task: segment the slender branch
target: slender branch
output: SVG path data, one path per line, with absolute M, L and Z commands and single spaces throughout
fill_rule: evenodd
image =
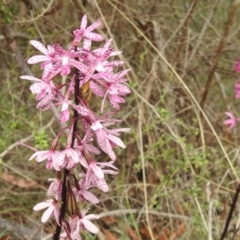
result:
M 54 0 L 51 0 L 48 4 L 43 10 L 42 12 L 35 17 L 32 17 L 28 20 L 16 21 L 14 22 L 21 23 L 27 23 L 35 21 L 43 17 L 43 15 L 44 17 L 46 13 L 49 12 L 54 3 Z
M 180 56 L 182 52 L 183 46 L 184 48 L 184 43 L 186 39 L 188 28 L 189 23 L 191 19 L 195 8 L 198 2 L 199 1 L 195 0 L 191 5 L 189 8 L 189 9 L 184 20 L 184 22 L 182 26 L 182 32 L 179 41 L 180 42 L 179 47 L 177 53 L 175 57 L 176 61 L 176 66 L 178 66 L 179 65 L 181 61 L 179 61 Z
M 238 198 L 240 193 L 240 183 L 238 183 L 238 184 L 235 195 L 234 196 L 232 204 L 229 212 L 228 217 L 226 221 L 225 227 L 220 239 L 221 240 L 222 240 L 226 237 L 227 233 L 230 223 L 230 221 L 231 221 L 234 210 L 237 203 Z
M 232 21 L 233 23 L 235 12 L 236 14 L 236 9 L 237 9 L 234 2 L 230 5 L 230 9 L 228 13 L 228 17 L 222 34 L 217 50 L 216 48 L 216 53 L 214 59 L 213 58 L 213 63 L 210 69 L 204 89 L 201 98 L 199 102 L 201 108 L 204 109 L 205 103 L 211 87 L 215 71 L 216 71 L 220 58 L 224 50 L 224 47 L 226 43 L 230 28 L 231 25 L 232 27 Z M 199 145 L 200 144 L 200 140 L 199 142 L 200 136 L 200 132 L 196 137 L 196 141 Z M 202 112 L 201 111 L 200 116 L 202 120 L 203 116 Z
M 228 13 L 228 18 L 224 28 L 223 34 L 222 34 L 220 42 L 216 51 L 216 54 L 214 58 L 212 67 L 211 68 L 207 79 L 202 97 L 200 101 L 200 105 L 204 110 L 204 107 L 207 97 L 210 88 L 212 83 L 214 74 L 217 67 L 218 63 L 223 51 L 223 49 L 225 45 L 228 34 L 229 34 L 230 26 L 232 26 L 232 23 L 234 19 L 234 16 L 236 12 L 236 6 L 233 2 Z
M 33 76 L 32 72 L 31 71 L 25 62 L 25 61 L 18 47 L 14 37 L 10 29 L 8 24 L 4 24 L 2 27 L 2 31 L 4 38 L 5 38 L 8 45 L 13 52 L 14 53 L 13 57 L 14 56 L 19 66 L 24 73 L 28 75 Z

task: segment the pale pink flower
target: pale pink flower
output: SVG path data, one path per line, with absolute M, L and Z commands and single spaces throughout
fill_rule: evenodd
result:
M 40 42 L 35 40 L 31 40 L 30 43 L 31 44 L 42 53 L 45 55 L 36 55 L 28 59 L 27 63 L 29 64 L 33 64 L 41 62 L 51 62 L 54 58 L 56 53 L 55 52 L 54 48 L 52 46 L 48 45 L 47 48 L 41 43 Z
M 60 200 L 61 199 L 62 187 L 62 181 L 59 179 L 54 178 L 50 178 L 47 180 L 52 182 L 51 183 L 48 189 L 47 194 L 48 195 L 54 196 L 56 200 Z
M 37 108 L 42 108 L 43 110 L 47 109 L 51 107 L 50 105 L 56 94 L 60 94 L 59 93 L 57 89 L 51 80 L 49 81 L 47 81 L 30 76 L 23 76 L 19 77 L 22 79 L 29 80 L 35 82 L 30 87 L 30 89 L 33 94 L 37 94 L 36 99 L 40 101 L 39 102 L 37 105 Z
M 239 119 L 234 116 L 231 112 L 225 112 L 225 114 L 229 117 L 231 118 L 229 119 L 224 121 L 223 124 L 227 125 L 228 127 L 229 125 L 229 130 L 231 130 L 236 124 L 238 120 L 239 122 Z
M 87 117 L 88 116 L 90 111 L 87 107 L 73 104 L 69 104 L 82 116 Z
M 104 174 L 102 170 L 97 164 L 97 163 L 93 161 L 92 160 L 89 164 L 85 178 L 86 181 L 89 182 L 90 182 L 90 180 L 93 174 L 94 175 L 99 179 L 103 179 L 104 178 Z
M 68 229 L 64 229 L 68 231 L 67 232 L 65 231 L 61 234 L 61 238 L 65 238 L 68 236 L 70 236 L 72 240 L 81 240 L 81 238 L 80 233 L 79 235 L 80 230 L 86 230 L 94 234 L 96 234 L 98 233 L 98 229 L 91 221 L 91 220 L 100 218 L 98 216 L 93 214 L 85 215 L 88 210 L 84 210 L 86 211 L 82 211 L 81 214 L 82 217 L 76 216 L 70 216 L 69 220 L 70 232 Z
M 92 51 L 94 55 L 101 56 L 103 56 L 107 54 L 108 56 L 106 57 L 109 57 L 119 55 L 123 52 L 121 51 L 113 51 L 113 48 L 110 48 L 110 47 L 112 40 L 113 39 L 109 39 L 104 45 L 102 48 L 98 48 Z M 110 52 L 107 51 L 111 50 L 110 51 Z
M 107 96 L 109 100 L 109 101 L 113 108 L 114 108 L 119 111 L 119 103 L 124 103 L 124 99 L 119 96 L 125 96 L 125 95 L 130 93 L 131 92 L 129 88 L 125 85 L 124 84 L 127 80 L 126 78 L 122 78 L 131 70 L 129 68 L 128 70 L 124 70 L 116 74 L 104 73 L 99 73 L 92 76 L 92 78 L 102 85 L 106 88 L 105 94 L 103 93 L 104 91 L 97 84 L 93 85 L 93 83 L 90 83 L 90 87 L 93 92 L 97 95 L 101 97 L 104 97 L 102 102 L 101 111 L 103 112 L 104 103 Z M 106 80 L 104 81 L 106 82 L 102 82 L 102 79 Z M 100 88 L 101 90 L 98 89 Z
M 33 207 L 33 210 L 36 211 L 43 210 L 41 209 L 47 208 L 47 209 L 43 214 L 41 220 L 44 224 L 51 216 L 54 216 L 57 223 L 60 225 L 59 220 L 59 208 L 58 204 L 54 200 L 50 199 L 43 202 L 39 203 Z
M 29 159 L 29 161 L 35 158 L 37 162 L 41 162 L 45 160 L 47 160 L 46 167 L 47 169 L 51 169 L 53 166 L 53 162 L 57 156 L 58 154 L 58 152 L 53 150 L 47 150 L 45 151 L 38 151 L 33 154 Z
M 116 158 L 116 156 L 113 150 L 110 142 L 108 138 L 108 135 L 104 127 L 100 122 L 101 121 L 95 121 L 97 122 L 93 122 L 91 126 L 91 130 L 93 131 L 96 136 L 96 137 L 98 144 L 102 151 L 106 153 L 112 160 L 115 160 Z
M 104 97 L 105 95 L 105 89 L 104 91 L 103 87 L 99 86 L 98 84 L 93 81 L 90 81 L 90 85 L 89 86 L 93 93 L 98 96 L 100 97 Z
M 100 48 L 94 51 L 92 51 L 92 54 L 87 54 L 86 58 L 85 56 L 85 60 L 89 66 L 89 70 L 85 76 L 84 79 L 81 80 L 80 84 L 81 86 L 88 81 L 89 81 L 89 79 L 94 77 L 94 72 L 96 71 L 100 73 L 103 72 L 108 72 L 112 74 L 113 68 L 121 66 L 125 63 L 123 61 L 115 60 L 109 62 L 107 59 L 112 56 L 117 55 L 121 53 L 120 51 L 113 52 L 113 48 L 108 48 L 111 42 L 111 40 L 105 44 L 103 48 Z M 93 93 L 94 92 L 95 88 L 93 88 Z M 90 87 L 92 90 L 91 86 Z
M 73 31 L 74 37 L 75 35 L 74 42 L 75 42 L 79 43 L 83 37 L 93 41 L 102 41 L 104 39 L 100 34 L 94 33 L 92 31 L 97 28 L 100 27 L 101 23 L 102 22 L 98 21 L 94 23 L 88 27 L 87 26 L 87 17 L 85 14 L 82 18 L 81 22 L 80 27 L 79 29 Z
M 107 59 L 112 56 L 115 56 L 121 54 L 121 51 L 113 51 L 113 48 L 109 48 L 110 45 L 112 41 L 112 39 L 109 39 L 102 48 L 99 48 L 92 51 L 93 56 L 97 59 L 93 61 L 93 62 L 95 66 L 94 69 L 95 70 L 98 72 L 111 72 L 113 71 L 113 67 L 118 67 L 123 65 L 124 63 L 123 61 L 115 60 L 109 62 Z M 90 63 L 91 65 L 93 64 L 91 63 Z
M 81 62 L 74 59 L 75 55 L 75 53 L 70 50 L 69 49 L 61 58 L 59 62 L 58 60 L 58 64 L 56 64 L 53 66 L 58 68 L 62 70 L 60 70 L 62 76 L 65 76 L 69 74 L 70 72 L 70 67 L 73 66 L 79 70 L 83 73 L 85 74 L 88 73 L 89 70 L 87 66 L 86 66 L 82 63 Z
M 80 181 L 79 183 L 80 187 L 79 191 L 78 189 L 73 189 L 74 194 L 77 202 L 81 202 L 82 200 L 83 199 L 88 201 L 94 204 L 98 204 L 100 202 L 98 198 L 95 195 L 88 191 L 89 186 L 88 188 L 87 186 L 83 184 L 83 181 Z
M 240 98 L 240 81 L 238 82 L 234 85 L 234 88 L 235 98 L 238 99 Z
M 86 134 L 83 140 L 78 139 L 76 142 L 75 140 L 74 149 L 78 154 L 79 156 L 79 163 L 84 167 L 87 169 L 88 167 L 88 162 L 85 156 L 90 154 L 89 153 L 95 154 L 98 155 L 102 152 L 99 149 L 88 142 L 92 141 L 94 141 L 93 140 L 90 135 L 91 134 Z
M 104 192 L 108 192 L 109 190 L 108 184 L 107 183 L 104 178 L 98 178 L 94 173 L 91 177 L 90 182 L 85 182 L 85 179 L 83 179 L 85 186 L 85 187 L 89 188 L 92 187 L 96 187 L 102 191 Z
M 86 134 L 82 141 L 78 144 L 82 146 L 82 150 L 84 151 L 84 150 L 96 155 L 98 155 L 102 152 L 99 149 L 90 143 L 91 141 L 92 143 L 93 139 L 89 134 Z
M 87 160 L 86 159 L 83 153 L 83 147 L 80 145 L 76 146 L 75 145 L 74 149 L 77 153 L 79 157 L 79 162 L 83 167 L 87 168 L 88 166 Z
M 75 150 L 70 147 L 58 153 L 56 157 L 54 163 L 53 161 L 53 166 L 55 169 L 55 170 L 59 171 L 64 168 L 67 168 L 69 170 L 73 168 L 77 163 L 80 163 L 80 159 L 78 154 Z
M 60 122 L 63 123 L 64 123 L 69 120 L 70 114 L 69 107 L 69 103 L 66 101 L 64 101 L 61 108 L 60 115 Z
M 88 68 L 83 64 L 79 61 L 75 60 L 76 55 L 75 50 L 74 52 L 71 46 L 67 51 L 63 49 L 60 45 L 56 44 L 52 46 L 48 46 L 47 50 L 40 42 L 33 40 L 29 42 L 41 52 L 45 55 L 36 55 L 30 58 L 28 61 L 29 64 L 34 64 L 39 62 L 43 62 L 42 66 L 41 66 L 44 70 L 43 77 L 44 81 L 46 79 L 51 79 L 60 72 L 62 76 L 65 76 L 69 74 L 71 66 L 73 66 L 80 70 L 81 72 L 86 73 L 88 72 Z
M 88 189 L 89 188 L 94 186 L 102 190 L 103 192 L 107 192 L 108 190 L 108 186 L 104 178 L 104 174 L 117 174 L 118 172 L 116 171 L 114 171 L 118 169 L 113 165 L 113 161 L 107 162 L 97 162 L 91 161 L 89 165 L 86 173 L 83 177 L 83 178 L 80 182 L 81 187 Z M 105 167 L 106 167 L 111 169 L 106 169 L 105 168 Z M 114 170 L 111 170 L 112 167 Z
M 118 146 L 122 148 L 125 148 L 125 145 L 120 138 L 117 137 L 113 130 L 109 131 L 105 126 L 107 125 L 101 124 L 100 120 L 96 120 L 98 121 L 93 122 L 90 128 L 94 133 L 96 136 L 97 141 L 99 146 L 103 152 L 104 152 L 113 160 L 117 159 L 116 158 L 116 156 L 113 150 L 114 145 L 115 146 Z M 115 133 L 123 132 L 127 132 L 131 130 L 130 129 L 122 128 L 118 129 L 115 129 Z M 106 124 L 109 125 L 109 124 L 110 123 Z
M 33 94 L 37 94 L 37 95 L 36 99 L 39 100 L 43 98 L 47 95 L 52 97 L 54 96 L 56 92 L 56 88 L 53 83 L 52 81 L 47 82 L 42 80 L 34 77 L 30 76 L 23 75 L 25 76 L 20 76 L 21 79 L 29 80 L 34 82 L 30 87 L 30 89 Z
M 79 221 L 78 223 L 79 217 L 77 216 L 70 216 L 69 219 L 69 227 L 67 228 L 65 228 L 65 230 L 60 236 L 61 238 L 59 239 L 69 239 L 68 237 L 72 238 L 70 239 L 73 240 L 80 240 L 82 239 L 80 235 L 80 226 Z M 70 226 L 70 230 L 69 228 Z
M 73 79 L 71 81 L 70 85 L 66 94 L 65 95 L 64 99 L 61 98 L 60 100 L 60 104 L 62 104 L 62 107 L 60 113 L 60 122 L 64 123 L 69 120 L 70 115 L 69 106 L 72 102 L 73 101 L 69 101 L 69 99 L 71 95 L 74 91 L 74 86 L 73 88 L 74 80 L 74 76 Z
M 98 229 L 90 220 L 96 219 L 100 218 L 97 215 L 93 214 L 86 215 L 86 214 L 88 210 L 89 209 L 81 211 L 82 218 L 79 219 L 79 223 L 82 228 L 94 234 L 97 234 L 99 230 Z
M 240 59 L 237 59 L 237 61 L 234 66 L 234 70 L 237 72 L 240 72 Z

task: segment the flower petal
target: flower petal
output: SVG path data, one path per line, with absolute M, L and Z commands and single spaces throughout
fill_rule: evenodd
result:
M 90 88 L 93 92 L 95 95 L 102 97 L 104 97 L 105 94 L 102 88 L 98 85 L 92 81 L 90 81 Z
M 49 60 L 49 57 L 42 55 L 36 55 L 28 59 L 27 63 L 29 64 L 33 64 L 46 61 Z
M 43 80 L 33 77 L 33 76 L 24 75 L 19 77 L 22 79 L 27 80 L 33 81 L 40 82 Z
M 73 59 L 69 59 L 69 64 L 70 64 L 75 67 L 81 71 L 85 74 L 88 72 L 88 68 L 86 66 L 80 62 Z
M 40 42 L 35 40 L 31 40 L 30 43 L 32 45 L 41 52 L 46 55 L 48 55 L 48 51 L 46 47 L 41 43 Z
M 108 139 L 117 145 L 122 148 L 126 148 L 125 144 L 123 142 L 120 138 L 117 137 L 112 135 L 108 135 Z
M 51 203 L 47 202 L 43 202 L 39 203 L 33 207 L 34 212 L 35 211 L 38 211 L 48 207 L 52 205 Z
M 92 222 L 84 218 L 81 220 L 81 221 L 85 229 L 94 234 L 97 234 L 99 230 L 98 229 Z
M 108 155 L 112 160 L 116 160 L 116 156 L 108 139 L 106 139 L 105 135 L 103 138 L 101 135 L 97 134 L 97 141 L 99 146 L 102 150 L 103 151 L 107 154 L 108 154 Z
M 45 223 L 51 216 L 54 210 L 54 208 L 55 207 L 51 206 L 43 213 L 41 220 L 41 222 Z
M 89 26 L 86 30 L 89 32 L 101 26 L 101 21 L 98 21 Z
M 100 179 L 104 178 L 104 174 L 101 168 L 96 165 L 95 163 L 91 163 L 91 166 L 92 170 L 99 179 Z
M 82 191 L 82 196 L 88 201 L 94 204 L 98 204 L 100 201 L 99 200 L 95 195 L 88 191 L 84 191 L 83 193 Z
M 86 28 L 87 24 L 87 18 L 86 14 L 84 14 L 81 21 L 80 29 L 82 30 Z
M 85 37 L 91 40 L 96 41 L 101 41 L 105 39 L 99 34 L 90 32 L 91 33 L 88 33 L 84 34 Z

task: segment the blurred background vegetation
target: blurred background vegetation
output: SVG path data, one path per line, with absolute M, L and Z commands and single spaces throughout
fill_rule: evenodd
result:
M 55 228 L 55 223 L 50 221 L 43 226 L 40 222 L 41 213 L 33 212 L 32 207 L 37 203 L 44 200 L 49 178 L 54 176 L 54 171 L 46 171 L 44 163 L 40 164 L 28 160 L 32 153 L 29 149 L 18 146 L 19 139 L 39 149 L 47 149 L 60 127 L 55 116 L 50 111 L 42 113 L 35 109 L 36 103 L 35 97 L 29 92 L 29 82 L 20 80 L 18 76 L 32 74 L 37 77 L 41 76 L 39 65 L 27 66 L 26 61 L 31 55 L 40 54 L 28 42 L 32 39 L 38 40 L 45 45 L 58 43 L 66 48 L 72 39 L 72 31 L 78 27 L 83 14 L 87 14 L 90 23 L 100 19 L 104 25 L 99 31 L 107 38 L 113 38 L 115 47 L 123 52 L 121 58 L 126 62 L 125 67 L 132 68 L 129 78 L 129 85 L 133 93 L 128 96 L 118 115 L 123 121 L 122 126 L 130 127 L 132 132 L 122 137 L 128 148 L 119 152 L 116 164 L 119 169 L 119 174 L 108 179 L 111 189 L 108 193 L 94 192 L 102 201 L 98 206 L 91 206 L 90 213 L 99 213 L 103 217 L 95 222 L 101 230 L 97 236 L 84 233 L 83 239 L 132 240 L 220 239 L 240 173 L 239 142 L 239 126 L 229 132 L 223 124 L 225 110 L 238 114 L 239 104 L 234 98 L 233 86 L 239 77 L 233 71 L 235 60 L 240 57 L 240 1 L 220 0 L 171 0 L 51 0 L 47 1 L 27 0 L 2 0 L 0 4 L 0 66 L 1 81 L 0 96 L 1 102 L 0 111 L 0 239 L 51 239 L 51 234 Z M 239 239 L 240 211 L 240 204 L 235 210 L 228 233 L 228 239 Z

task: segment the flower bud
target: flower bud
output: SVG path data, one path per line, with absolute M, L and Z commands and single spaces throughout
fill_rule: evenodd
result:
M 77 215 L 78 211 L 77 203 L 76 200 L 75 196 L 73 192 L 70 184 L 68 180 L 68 188 L 67 203 L 67 208 L 69 212 L 70 216 L 72 216 Z

